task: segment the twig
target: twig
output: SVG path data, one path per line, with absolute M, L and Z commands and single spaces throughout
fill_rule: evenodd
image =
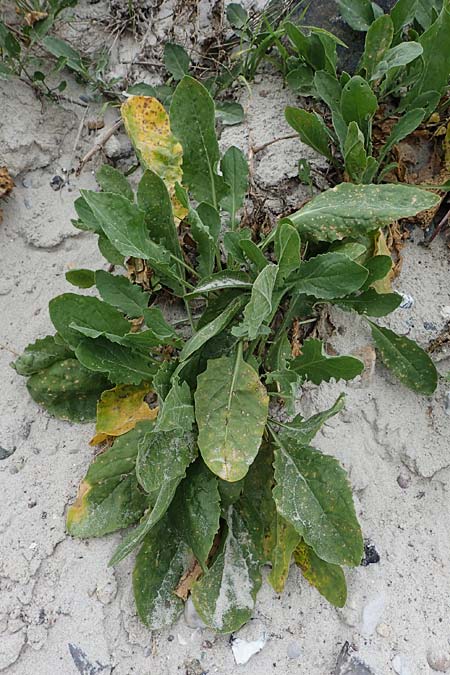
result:
M 444 226 L 449 219 L 450 215 L 450 211 L 449 209 L 437 226 L 432 235 L 427 241 L 426 244 L 429 245 L 431 244 L 442 230 Z
M 298 134 L 292 134 L 273 139 L 259 146 L 253 147 L 252 150 L 253 155 L 257 154 L 263 150 L 267 147 L 275 143 L 282 141 L 291 139 L 298 138 Z
M 97 142 L 84 156 L 80 161 L 79 165 L 76 171 L 76 175 L 79 176 L 86 163 L 97 153 L 101 150 L 106 143 L 111 137 L 120 127 L 122 124 L 122 119 L 116 121 L 113 126 L 106 130 L 106 131 Z

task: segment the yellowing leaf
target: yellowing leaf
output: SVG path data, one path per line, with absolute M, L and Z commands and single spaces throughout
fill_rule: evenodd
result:
M 143 399 L 152 390 L 149 384 L 143 384 L 139 386 L 127 385 L 119 385 L 112 389 L 104 391 L 97 406 L 96 434 L 90 444 L 97 444 L 105 440 L 107 436 L 119 436 L 133 429 L 139 420 L 154 420 L 157 415 L 158 409 L 151 409 Z
M 122 103 L 121 112 L 127 133 L 143 166 L 158 174 L 165 183 L 170 195 L 173 207 L 174 216 L 181 220 L 187 215 L 187 211 L 175 197 L 175 183 L 182 183 L 182 147 L 171 132 L 168 114 L 163 106 L 156 98 L 144 96 L 133 96 Z
M 393 266 L 389 272 L 384 278 L 374 282 L 371 286 L 379 293 L 392 293 L 392 282 L 394 275 Z M 374 256 L 379 256 L 379 255 L 392 257 L 382 230 L 380 229 L 375 237 Z

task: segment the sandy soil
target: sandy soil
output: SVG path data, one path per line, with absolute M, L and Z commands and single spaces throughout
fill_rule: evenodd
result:
M 331 675 L 344 642 L 348 639 L 371 670 L 355 666 L 341 673 L 421 675 L 450 671 L 450 527 L 449 504 L 450 466 L 450 393 L 444 383 L 431 399 L 414 395 L 397 384 L 377 361 L 361 379 L 347 386 L 340 383 L 305 390 L 297 405 L 307 415 L 330 404 L 342 390 L 347 393 L 347 410 L 327 425 L 316 442 L 320 449 L 338 457 L 349 471 L 365 536 L 378 553 L 380 561 L 349 572 L 349 600 L 345 610 L 333 610 L 292 568 L 284 595 L 278 597 L 266 584 L 259 595 L 254 620 L 237 635 L 247 640 L 266 635 L 266 646 L 244 666 L 236 666 L 229 639 L 195 627 L 195 619 L 188 615 L 167 631 L 151 634 L 136 618 L 131 592 L 132 559 L 112 570 L 106 565 L 120 535 L 84 542 L 66 536 L 63 517 L 93 454 L 87 444 L 93 425 L 74 425 L 53 419 L 29 400 L 24 381 L 10 367 L 10 362 L 28 343 L 53 331 L 46 310 L 50 298 L 69 289 L 63 274 L 72 267 L 103 267 L 94 238 L 71 227 L 74 200 L 80 187 L 95 186 L 93 171 L 106 157 L 98 157 L 60 191 L 52 190 L 50 180 L 72 168 L 95 140 L 81 123 L 98 115 L 98 107 L 40 102 L 26 84 L 0 82 L 0 107 L 3 126 L 0 135 L 0 164 L 9 165 L 17 186 L 6 204 L 0 232 L 1 279 L 0 286 L 2 395 L 0 399 L 0 487 L 2 498 L 0 525 L 0 670 L 9 675 L 95 675 L 145 675 L 266 673 Z M 422 232 L 416 231 L 404 252 L 404 269 L 396 286 L 413 300 L 395 312 L 387 324 L 425 345 L 444 330 L 450 317 L 449 252 L 443 240 L 436 240 L 430 249 L 420 246 Z M 223 130 L 222 145 L 262 144 L 289 132 L 282 115 L 285 104 L 296 102 L 276 78 L 265 76 L 241 96 L 247 112 L 246 124 Z M 307 157 L 318 166 L 321 161 L 295 139 L 271 145 L 255 158 L 255 179 L 277 209 L 297 206 L 306 195 L 293 181 L 299 157 Z M 373 360 L 367 328 L 352 316 L 335 311 L 332 316 L 336 329 L 331 341 L 338 352 L 361 352 Z M 121 133 L 106 149 L 107 159 L 121 166 L 130 159 L 130 146 Z M 114 46 L 115 69 L 121 73 L 133 44 L 126 35 Z M 108 10 L 107 3 L 80 3 L 80 16 L 92 17 Z M 443 350 L 436 356 L 441 374 L 450 370 L 450 355 Z M 203 2 L 203 20 L 207 23 L 209 3 Z M 106 124 L 114 120 L 115 111 L 107 110 Z M 71 82 L 71 93 L 79 95 L 79 86 Z

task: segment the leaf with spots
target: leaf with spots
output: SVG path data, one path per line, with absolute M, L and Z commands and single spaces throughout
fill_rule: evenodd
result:
M 110 380 L 116 384 L 131 384 L 138 385 L 145 381 L 151 381 L 158 369 L 158 362 L 142 351 L 111 342 L 102 336 L 96 339 L 83 338 L 76 350 L 76 355 L 80 362 L 89 370 L 107 374 Z
M 374 231 L 399 219 L 413 216 L 425 210 L 431 209 L 439 203 L 440 196 L 414 186 L 397 184 L 369 185 L 355 185 L 348 183 L 343 183 L 333 188 L 327 190 L 311 200 L 306 206 L 285 219 L 297 228 L 301 237 L 313 241 L 326 241 L 331 242 L 348 237 L 358 237 Z
M 330 252 L 311 258 L 300 265 L 297 273 L 290 276 L 289 280 L 297 293 L 309 295 L 325 300 L 349 294 L 361 288 L 368 276 L 367 269 L 343 254 Z
M 300 541 L 301 537 L 295 528 L 277 513 L 274 524 L 275 536 L 275 545 L 272 551 L 271 559 L 272 567 L 271 571 L 268 577 L 269 582 L 277 593 L 281 593 L 283 590 L 288 577 L 292 555 Z
M 273 493 L 278 512 L 293 526 L 320 558 L 332 564 L 354 566 L 360 565 L 363 554 L 363 543 L 361 531 L 355 513 L 350 486 L 345 472 L 334 458 L 296 441 L 292 434 L 273 434 L 275 444 L 275 478 L 276 484 Z
M 320 594 L 328 600 L 333 605 L 340 608 L 344 607 L 347 599 L 347 588 L 345 576 L 340 566 L 325 561 L 318 557 L 312 548 L 303 541 L 297 546 L 294 552 L 294 561 L 301 570 L 303 575 L 308 582 L 318 590 Z
M 138 424 L 135 428 L 114 441 L 113 446 L 102 452 L 95 458 L 79 488 L 77 499 L 67 512 L 67 524 L 68 533 L 79 538 L 99 537 L 129 526 L 138 521 L 148 506 L 148 498 L 138 485 L 135 473 L 135 467 L 139 440 L 152 430 L 153 422 L 147 421 Z
M 426 395 L 431 395 L 437 387 L 438 375 L 435 365 L 428 354 L 413 341 L 406 337 L 398 335 L 389 329 L 377 325 L 369 321 L 374 341 L 383 362 L 404 385 L 417 392 Z
M 261 271 L 255 281 L 252 288 L 250 300 L 244 310 L 242 323 L 232 329 L 233 334 L 238 337 L 244 337 L 253 340 L 262 333 L 267 334 L 268 329 L 264 324 L 272 315 L 277 306 L 274 302 L 274 290 L 279 269 L 277 265 L 268 264 Z
M 121 113 L 127 133 L 131 140 L 140 161 L 144 169 L 149 169 L 158 175 L 165 183 L 171 199 L 176 218 L 183 219 L 187 213 L 175 196 L 175 184 L 182 182 L 182 166 L 183 152 L 182 147 L 171 131 L 169 117 L 164 107 L 156 98 L 145 96 L 133 96 L 122 104 Z
M 210 470 L 221 478 L 233 482 L 243 478 L 257 455 L 261 442 L 268 411 L 268 395 L 256 371 L 242 359 L 242 345 L 240 344 L 234 356 L 208 360 L 206 371 L 198 376 L 195 398 L 195 413 L 199 431 L 198 445 L 203 458 Z
M 112 389 L 103 392 L 97 406 L 96 433 L 111 436 L 119 436 L 126 433 L 135 427 L 138 422 L 144 420 L 155 420 L 158 412 L 155 408 L 151 409 L 148 404 L 144 401 L 144 397 L 151 392 L 151 388 L 150 384 L 143 384 L 139 386 L 131 385 L 119 385 Z
M 309 338 L 303 343 L 302 350 L 302 354 L 290 361 L 289 366 L 291 370 L 316 384 L 319 384 L 324 381 L 329 382 L 331 378 L 338 380 L 343 379 L 348 381 L 360 375 L 365 365 L 359 359 L 349 356 L 328 356 L 323 349 L 323 343 L 319 340 L 313 338 Z
M 73 357 L 73 352 L 64 344 L 60 344 L 55 341 L 55 336 L 49 336 L 37 340 L 33 343 L 27 346 L 22 354 L 11 364 L 18 374 L 25 376 L 29 376 L 45 369 L 60 361 Z

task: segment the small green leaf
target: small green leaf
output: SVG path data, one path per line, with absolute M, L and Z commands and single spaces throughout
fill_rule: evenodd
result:
M 365 149 L 365 143 L 364 136 L 359 128 L 357 123 L 353 121 L 349 125 L 344 148 L 344 156 L 345 168 L 349 176 L 354 183 L 362 183 L 367 167 L 367 155 Z
M 178 426 L 169 430 L 165 429 L 160 431 L 155 428 L 153 431 L 145 436 L 139 443 L 139 450 L 136 465 L 136 473 L 139 483 L 148 494 L 157 493 L 166 482 L 177 479 L 179 483 L 185 475 L 186 469 L 196 456 L 196 449 L 192 432 L 183 432 Z
M 397 1 L 390 13 L 393 22 L 395 34 L 399 34 L 404 27 L 412 23 L 415 17 L 418 1 L 419 0 L 397 0 Z
M 76 350 L 76 356 L 85 367 L 92 371 L 107 373 L 110 380 L 116 384 L 139 384 L 143 381 L 150 381 L 157 370 L 157 363 L 144 353 L 121 345 L 113 343 L 103 337 L 95 339 L 87 339 L 79 334 L 83 338 Z
M 302 445 L 308 445 L 326 422 L 332 417 L 342 411 L 345 405 L 345 395 L 342 393 L 331 407 L 312 416 L 305 420 L 299 413 L 292 421 L 283 425 L 283 432 L 286 438 L 291 433 L 296 442 Z
M 22 354 L 11 364 L 18 374 L 25 376 L 29 376 L 39 372 L 47 368 L 60 361 L 73 357 L 73 352 L 64 344 L 57 343 L 54 336 L 46 336 L 45 338 L 37 340 L 27 346 Z
M 166 42 L 164 46 L 164 64 L 167 70 L 173 77 L 176 81 L 180 80 L 189 72 L 190 62 L 190 57 L 182 46 L 171 42 Z
M 406 387 L 425 395 L 431 395 L 435 390 L 437 386 L 438 374 L 435 366 L 429 355 L 414 342 L 404 336 L 400 336 L 388 329 L 369 322 L 372 330 L 372 335 L 383 362 Z
M 376 255 L 366 260 L 364 264 L 369 273 L 365 282 L 361 290 L 366 290 L 376 282 L 385 279 L 391 272 L 393 265 L 392 259 L 390 255 Z
M 207 569 L 206 565 L 214 540 L 215 536 L 219 529 L 219 523 L 221 511 L 217 478 L 208 470 L 202 462 L 196 462 L 188 469 L 186 479 L 181 482 L 170 508 L 170 518 L 176 529 L 178 535 L 192 550 L 205 573 Z
M 72 270 L 69 270 L 65 275 L 66 280 L 71 284 L 77 287 L 84 289 L 92 287 L 95 283 L 95 272 L 91 270 L 87 269 L 76 269 Z
M 374 20 L 374 15 L 372 5 L 370 0 L 338 0 L 338 4 L 343 18 L 349 25 L 352 29 L 359 31 L 367 31 Z
M 175 591 L 182 576 L 189 568 L 192 558 L 186 545 L 178 537 L 167 518 L 163 518 L 147 535 L 137 556 L 133 574 L 133 589 L 136 606 L 139 616 L 144 624 L 151 630 L 158 630 L 175 622 L 183 608 L 183 601 L 175 595 Z
M 232 330 L 233 334 L 239 337 L 245 336 L 252 341 L 259 335 L 265 321 L 271 317 L 274 308 L 273 303 L 273 294 L 278 273 L 278 266 L 269 263 L 259 274 L 253 285 L 250 299 L 244 310 L 242 322 Z
M 391 223 L 401 218 L 410 217 L 425 210 L 431 209 L 439 203 L 440 198 L 436 195 L 413 186 L 396 184 L 370 185 L 353 185 L 349 183 L 342 183 L 334 188 L 327 190 L 313 199 L 304 207 L 280 222 L 288 221 L 299 230 L 300 236 L 315 241 L 331 241 L 340 240 L 346 237 L 359 237 Z
M 399 119 L 392 129 L 390 134 L 381 150 L 379 159 L 380 164 L 386 156 L 395 145 L 415 131 L 425 118 L 426 110 L 422 108 L 411 110 Z
M 52 299 L 49 304 L 49 311 L 52 322 L 58 332 L 71 348 L 75 349 L 84 338 L 80 332 L 71 327 L 72 324 L 94 330 L 100 333 L 109 333 L 117 335 L 125 335 L 130 330 L 130 324 L 119 312 L 110 305 L 94 297 L 84 296 L 71 293 L 66 293 Z
M 276 436 L 275 459 L 275 478 L 276 484 L 273 493 L 278 512 L 291 524 L 321 559 L 333 564 L 355 566 L 360 564 L 363 554 L 363 540 L 355 512 L 350 485 L 346 474 L 335 458 L 321 453 L 314 449 L 296 442 L 291 435 L 287 436 Z
M 235 288 L 250 291 L 253 285 L 248 275 L 244 272 L 238 271 L 227 270 L 215 273 L 209 277 L 204 279 L 198 284 L 194 290 L 187 294 L 188 296 L 203 295 L 220 290 L 227 289 L 231 289 Z
M 330 247 L 330 252 L 339 253 L 345 255 L 351 259 L 355 261 L 367 252 L 367 248 L 365 245 L 354 241 L 348 240 L 346 241 L 338 241 L 333 243 Z
M 106 378 L 93 373 L 85 368 L 74 358 L 69 358 L 64 360 L 60 360 L 32 375 L 27 382 L 27 388 L 34 401 L 45 408 L 53 415 L 61 419 L 65 419 L 77 422 L 89 422 L 95 419 L 97 402 L 102 391 L 109 388 L 110 384 Z
M 339 299 L 332 301 L 332 304 L 336 304 L 345 309 L 353 310 L 363 315 L 375 317 L 380 317 L 388 315 L 398 308 L 402 301 L 402 296 L 396 293 L 378 293 L 372 288 L 356 296 Z
M 176 429 L 180 432 L 190 432 L 194 423 L 194 411 L 191 392 L 188 384 L 184 381 L 180 386 L 179 381 L 175 379 L 167 393 L 161 407 L 155 428 L 155 431 L 171 431 Z
M 140 437 L 152 429 L 152 422 L 141 422 L 132 430 L 116 439 L 113 446 L 96 456 L 79 488 L 77 499 L 69 509 L 67 515 L 67 529 L 70 535 L 82 538 L 99 537 L 129 526 L 138 521 L 147 507 L 147 497 L 139 488 L 135 474 L 135 465 Z
M 126 198 L 132 202 L 134 201 L 134 193 L 126 177 L 118 170 L 110 166 L 105 164 L 96 172 L 96 179 L 101 188 L 105 192 L 119 194 Z
M 100 252 L 105 259 L 112 265 L 125 267 L 124 257 L 113 245 L 105 235 L 100 235 L 98 239 L 98 247 Z
M 344 607 L 347 599 L 347 588 L 344 574 L 342 570 L 339 566 L 324 561 L 317 556 L 312 548 L 302 541 L 294 552 L 294 558 L 295 562 L 308 582 L 318 590 L 320 594 L 328 600 L 333 605 L 340 608 Z
M 423 54 L 423 48 L 419 43 L 411 41 L 412 42 L 404 42 L 388 50 L 384 55 L 383 60 L 378 63 L 372 75 L 371 80 L 373 81 L 381 79 L 384 75 L 393 69 L 407 65 Z
M 334 297 L 344 296 L 357 290 L 363 285 L 367 277 L 367 270 L 344 254 L 331 252 L 319 255 L 302 263 L 297 274 L 289 279 L 295 286 L 296 291 L 322 299 L 330 299 Z
M 249 261 L 254 264 L 258 272 L 260 272 L 268 265 L 268 261 L 261 250 L 250 238 L 245 237 L 243 238 L 239 238 L 239 246 Z M 239 237 L 239 232 L 235 233 L 228 233 L 231 234 L 237 234 Z
M 230 3 L 227 7 L 226 13 L 227 19 L 231 26 L 234 28 L 242 29 L 248 21 L 248 13 L 241 4 L 237 3 Z
M 353 121 L 357 123 L 359 128 L 367 139 L 368 138 L 369 124 L 378 108 L 378 101 L 369 84 L 361 76 L 353 76 L 343 88 L 341 100 L 341 110 L 344 121 L 349 124 Z
M 365 69 L 368 79 L 370 79 L 376 66 L 380 62 L 391 45 L 394 35 L 394 27 L 393 22 L 390 16 L 383 14 L 372 23 L 367 32 L 365 44 L 365 48 L 361 63 L 361 70 Z
M 302 354 L 294 359 L 290 363 L 290 369 L 316 384 L 320 384 L 323 380 L 328 382 L 332 377 L 336 380 L 343 379 L 348 381 L 360 375 L 364 368 L 364 364 L 359 359 L 349 356 L 336 356 L 330 357 L 325 354 L 323 350 L 323 343 L 319 340 L 310 338 L 303 343 L 302 350 Z
M 221 120 L 222 124 L 226 126 L 231 126 L 242 123 L 244 117 L 244 111 L 240 103 L 233 101 L 216 101 L 215 108 L 216 117 Z
M 240 480 L 247 472 L 249 467 L 257 455 L 267 417 L 268 407 L 268 396 L 255 370 L 242 360 L 242 351 L 238 348 L 235 356 L 209 360 L 206 371 L 198 376 L 198 384 L 195 396 L 195 404 L 196 418 L 199 431 L 198 445 L 203 458 L 210 470 L 221 478 L 232 482 Z
M 221 168 L 222 174 L 225 180 L 230 187 L 230 193 L 222 201 L 222 208 L 230 214 L 230 223 L 233 230 L 236 220 L 236 213 L 244 205 L 244 199 L 248 189 L 248 165 L 244 155 L 238 147 L 231 146 L 226 152 L 222 158 L 221 163 Z
M 243 307 L 247 301 L 247 297 L 243 294 L 238 297 L 233 299 L 226 309 L 218 316 L 209 323 L 205 325 L 194 334 L 185 344 L 180 355 L 180 361 L 185 361 L 194 353 L 213 337 L 223 331 L 233 318 Z
M 299 268 L 300 264 L 300 238 L 296 229 L 287 222 L 282 222 L 277 227 L 275 238 L 275 255 L 278 262 L 278 272 L 277 283 L 282 282 L 293 272 Z
M 301 538 L 295 527 L 277 514 L 274 526 L 275 532 L 275 545 L 272 551 L 271 564 L 272 562 L 272 569 L 268 577 L 269 582 L 277 593 L 281 593 L 283 590 L 288 577 L 292 555 L 299 543 Z
M 213 563 L 200 580 L 194 584 L 192 591 L 192 598 L 196 609 L 203 621 L 211 628 L 219 633 L 229 633 L 235 631 L 250 619 L 253 612 L 256 595 L 261 585 L 260 560 L 258 560 L 257 549 L 243 519 L 235 508 L 230 505 L 226 517 L 228 530 L 224 536 L 225 541 Z
M 152 307 L 143 310 L 144 322 L 145 324 L 159 340 L 159 344 L 173 344 L 177 346 L 180 341 L 180 338 L 170 324 L 166 321 L 160 308 L 158 307 Z
M 288 123 L 299 135 L 301 141 L 329 159 L 331 159 L 331 154 L 329 148 L 329 137 L 327 129 L 321 117 L 314 113 L 310 113 L 305 110 L 288 106 L 285 110 L 285 116 Z
M 86 67 L 80 54 L 65 41 L 53 36 L 45 36 L 41 42 L 42 46 L 54 56 L 58 58 L 63 57 L 68 68 L 82 75 L 85 75 L 87 71 Z
M 219 149 L 215 131 L 215 109 L 213 100 L 204 86 L 189 76 L 185 76 L 176 88 L 172 101 L 170 111 L 170 119 L 172 130 L 182 144 L 183 150 L 183 182 L 192 192 L 194 196 L 199 202 L 206 201 L 216 208 L 228 191 L 228 187 L 222 177 L 218 175 L 216 171 L 219 160 Z
M 116 276 L 110 273 L 100 270 L 95 273 L 95 284 L 103 300 L 114 307 L 118 309 L 131 318 L 136 318 L 142 316 L 145 309 L 147 309 L 149 300 L 149 293 L 142 291 L 141 287 L 132 283 L 124 276 Z

